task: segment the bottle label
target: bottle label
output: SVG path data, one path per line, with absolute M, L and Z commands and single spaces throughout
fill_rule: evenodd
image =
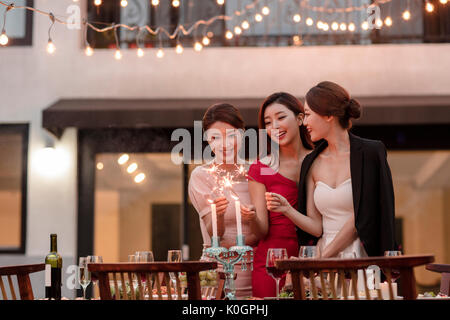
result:
M 51 266 L 50 264 L 46 264 L 45 267 L 45 286 L 47 287 L 51 287 Z

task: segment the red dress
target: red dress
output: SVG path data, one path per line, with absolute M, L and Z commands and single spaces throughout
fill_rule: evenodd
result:
M 252 286 L 253 296 L 262 298 L 265 297 L 272 297 L 276 296 L 276 284 L 274 279 L 268 275 L 265 267 L 266 263 L 266 256 L 269 248 L 287 248 L 288 257 L 294 256 L 298 256 L 298 250 L 299 250 L 295 224 L 283 214 L 269 211 L 269 228 L 267 236 L 260 240 L 254 253 L 254 267 L 252 275 Z M 251 165 L 248 174 L 250 178 L 265 185 L 267 192 L 277 193 L 285 197 L 292 207 L 297 208 L 298 194 L 298 188 L 296 182 L 289 179 L 257 160 L 256 162 Z M 284 286 L 285 278 L 280 281 L 280 289 Z

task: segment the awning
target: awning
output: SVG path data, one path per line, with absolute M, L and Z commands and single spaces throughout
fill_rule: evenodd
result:
M 195 120 L 201 120 L 207 107 L 215 103 L 226 102 L 236 106 L 241 112 L 247 126 L 256 127 L 258 109 L 264 98 L 248 98 L 232 99 L 219 98 L 215 99 L 79 99 L 61 99 L 43 111 L 43 127 L 60 138 L 65 128 L 74 127 L 81 129 L 122 128 L 191 128 Z M 355 125 L 386 125 L 409 124 L 450 124 L 450 96 L 396 96 L 394 97 L 364 97 L 358 98 L 363 108 L 363 115 L 361 119 L 355 122 Z

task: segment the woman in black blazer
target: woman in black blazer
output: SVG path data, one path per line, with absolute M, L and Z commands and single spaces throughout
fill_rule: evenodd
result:
M 317 235 L 308 234 L 305 222 L 316 223 L 318 213 L 322 216 L 322 235 L 318 246 L 322 257 L 336 257 L 342 252 L 355 252 L 357 256 L 379 256 L 388 250 L 396 249 L 394 234 L 394 194 L 391 173 L 386 158 L 386 150 L 383 142 L 360 138 L 350 133 L 351 118 L 360 118 L 360 104 L 350 97 L 345 89 L 334 83 L 325 81 L 310 89 L 306 96 L 304 123 L 317 147 L 303 160 L 300 177 L 298 209 L 302 214 L 292 215 L 292 208 L 288 208 L 284 199 L 275 193 L 269 196 L 272 206 L 278 207 L 281 212 L 289 212 L 289 216 L 297 226 L 300 245 L 315 244 L 318 240 Z

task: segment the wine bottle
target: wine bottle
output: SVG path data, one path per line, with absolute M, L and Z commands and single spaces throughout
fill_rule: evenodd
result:
M 45 261 L 45 298 L 59 300 L 61 299 L 62 273 L 62 257 L 58 254 L 57 249 L 57 234 L 50 234 L 50 253 L 46 256 Z

